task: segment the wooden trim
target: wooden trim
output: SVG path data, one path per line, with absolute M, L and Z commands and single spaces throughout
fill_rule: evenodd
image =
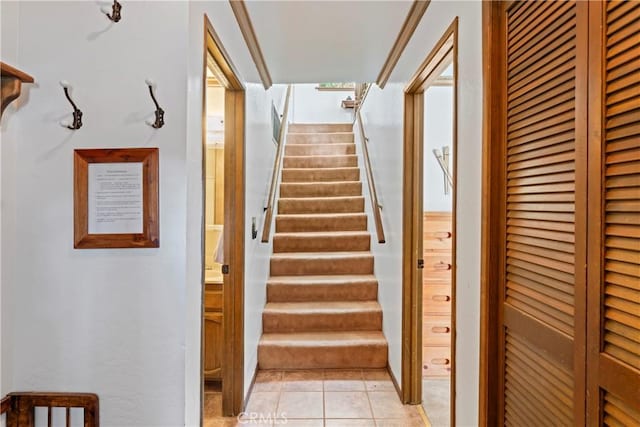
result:
M 229 0 L 230 4 L 239 26 L 246 44 L 259 74 L 265 90 L 270 88 L 272 85 L 272 80 L 259 43 L 245 3 L 243 0 Z
M 501 306 L 503 297 L 500 286 L 503 274 L 501 242 L 505 227 L 504 222 L 500 216 L 494 218 L 493 213 L 498 212 L 505 205 L 504 188 L 505 183 L 504 168 L 505 148 L 499 143 L 504 137 L 504 127 L 497 124 L 506 117 L 506 101 L 500 88 L 506 77 L 506 65 L 502 60 L 506 42 L 502 4 L 498 2 L 482 2 L 483 50 L 483 93 L 497 96 L 484 96 L 483 107 L 483 152 L 481 258 L 481 299 L 479 405 L 479 426 L 484 427 L 500 425 L 500 401 L 499 394 L 502 372 L 500 368 L 500 341 L 503 334 L 501 315 L 502 311 L 495 308 Z
M 458 102 L 457 77 L 458 70 L 457 55 L 458 19 L 455 18 L 406 86 L 404 100 L 405 107 L 404 124 L 404 178 L 403 201 L 403 309 L 402 400 L 406 403 L 420 403 L 422 399 L 422 324 L 423 320 L 422 303 L 423 271 L 417 267 L 418 260 L 423 258 L 423 208 L 422 204 L 423 166 L 424 92 L 451 60 L 454 66 L 453 103 L 454 107 L 453 122 L 453 193 L 452 228 L 453 232 L 452 251 L 452 310 L 451 359 L 456 360 L 456 321 L 456 276 L 455 272 L 457 212 L 456 196 L 457 192 L 457 134 L 458 120 L 457 116 Z M 454 361 L 451 376 L 451 391 L 450 396 L 451 424 L 455 426 L 455 393 L 456 365 Z
M 586 425 L 586 383 L 587 367 L 586 363 L 587 285 L 587 248 L 588 244 L 587 235 L 588 195 L 587 191 L 588 181 L 587 169 L 588 165 L 588 146 L 583 143 L 575 143 L 575 201 L 575 227 L 574 231 L 575 241 L 574 302 L 573 306 L 574 316 L 574 326 L 571 369 L 574 379 L 574 424 L 579 425 Z M 589 42 L 588 37 L 579 37 L 589 33 L 589 20 L 588 11 L 590 2 L 577 1 L 576 6 L 575 87 L 575 142 L 587 141 L 588 135 L 588 109 L 589 49 Z
M 380 88 L 384 88 L 393 70 L 426 11 L 430 3 L 430 0 L 415 0 L 411 8 L 389 53 L 376 80 L 376 82 Z
M 283 152 L 286 139 L 286 133 L 288 126 L 288 119 L 289 107 L 292 90 L 292 85 L 289 85 L 287 89 L 282 119 L 278 141 L 278 146 L 273 168 L 267 207 L 263 226 L 262 243 L 268 243 L 272 222 L 275 203 L 276 191 L 281 169 Z
M 203 129 L 205 125 L 205 97 L 207 62 L 207 56 L 211 55 L 222 75 L 216 76 L 225 89 L 225 167 L 224 198 L 225 212 L 224 216 L 225 238 L 223 243 L 225 264 L 229 266 L 229 274 L 223 275 L 223 327 L 224 341 L 227 345 L 223 354 L 222 369 L 223 387 L 222 391 L 223 415 L 228 416 L 236 415 L 243 410 L 244 390 L 244 296 L 245 182 L 244 172 L 245 168 L 245 90 L 240 78 L 216 34 L 207 16 L 205 14 L 205 45 L 203 67 Z M 206 146 L 206 132 L 203 131 L 203 151 Z M 201 228 L 204 239 L 204 221 Z M 204 314 L 204 303 L 200 308 Z M 202 279 L 204 293 L 204 273 Z M 203 164 L 203 183 L 205 169 Z M 204 244 L 202 256 L 204 260 Z
M 28 74 L 3 62 L 0 62 L 0 73 L 2 77 L 10 77 L 15 78 L 19 80 L 24 83 L 34 83 L 34 78 Z
M 587 295 L 587 360 L 587 366 L 592 367 L 586 373 L 586 425 L 601 425 L 601 392 L 600 387 L 601 333 L 603 329 L 601 297 L 603 289 L 603 234 L 602 222 L 604 213 L 602 172 L 603 160 L 603 138 L 602 133 L 604 129 L 603 114 L 604 87 L 603 83 L 604 69 L 604 6 L 603 2 L 591 2 L 589 6 L 589 75 L 588 88 L 589 118 L 587 138 L 589 164 L 588 177 L 588 207 L 589 217 L 587 233 Z
M 372 208 L 378 241 L 378 243 L 382 244 L 386 242 L 381 215 L 382 208 L 378 199 L 372 167 L 370 159 L 368 146 L 369 142 L 366 136 L 360 110 L 358 109 L 356 113 L 356 116 L 359 123 L 359 128 L 361 137 L 365 167 L 372 206 Z
M 158 148 L 128 148 L 124 149 L 74 149 L 74 248 L 79 249 L 112 248 L 158 248 L 160 244 L 159 239 L 159 152 Z M 142 163 L 143 209 L 143 228 L 141 233 L 99 234 L 89 234 L 89 167 L 90 163 L 123 163 L 125 162 Z

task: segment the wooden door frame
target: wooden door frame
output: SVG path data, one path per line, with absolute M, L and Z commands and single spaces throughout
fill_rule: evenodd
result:
M 413 404 L 420 404 L 422 400 L 422 325 L 423 321 L 422 286 L 422 270 L 418 268 L 418 260 L 423 259 L 422 247 L 423 209 L 422 203 L 423 187 L 423 137 L 424 115 L 424 92 L 441 73 L 450 59 L 454 66 L 453 105 L 453 183 L 452 196 L 453 200 L 452 213 L 452 260 L 451 359 L 455 361 L 456 315 L 456 234 L 457 156 L 458 150 L 457 146 L 458 64 L 458 18 L 456 17 L 427 56 L 405 88 L 404 101 L 404 145 L 403 168 L 404 172 L 403 193 L 403 264 L 402 361 L 401 398 L 404 403 Z M 451 425 L 455 425 L 455 362 L 452 365 L 450 395 Z
M 237 415 L 242 411 L 244 398 L 244 277 L 245 165 L 245 87 L 240 79 L 237 71 L 206 14 L 204 18 L 203 87 L 202 100 L 203 153 L 206 146 L 206 81 L 208 56 L 211 56 L 222 74 L 219 79 L 225 91 L 224 106 L 225 110 L 224 155 L 225 174 L 224 191 L 224 259 L 229 268 L 228 274 L 223 274 L 223 332 L 225 347 L 222 359 L 222 411 L 225 416 Z M 203 190 L 202 197 L 205 201 L 205 168 L 206 158 L 203 154 L 202 174 Z M 202 276 L 201 318 L 204 318 L 204 274 Z M 203 383 L 204 345 L 201 345 L 201 385 Z M 202 241 L 204 242 L 205 231 L 204 214 L 205 205 L 203 202 Z M 204 342 L 204 325 L 202 325 L 201 342 Z M 202 249 L 202 264 L 204 267 L 204 243 Z M 201 408 L 205 400 L 201 398 Z
M 483 128 L 481 260 L 480 367 L 479 390 L 479 425 L 483 427 L 495 426 L 499 424 L 500 402 L 499 395 L 501 374 L 500 369 L 500 340 L 503 335 L 500 326 L 503 322 L 503 311 L 492 308 L 502 305 L 502 297 L 499 284 L 503 282 L 504 273 L 501 261 L 505 255 L 501 240 L 506 232 L 506 223 L 501 215 L 493 219 L 492 214 L 506 209 L 506 201 L 503 187 L 505 180 L 505 160 L 506 152 L 504 144 L 492 144 L 492 141 L 503 141 L 506 137 L 506 96 L 483 96 Z M 496 94 L 501 81 L 506 80 L 506 67 L 501 58 L 505 55 L 506 41 L 506 32 L 503 8 L 501 2 L 492 1 L 482 3 L 483 51 L 483 94 Z

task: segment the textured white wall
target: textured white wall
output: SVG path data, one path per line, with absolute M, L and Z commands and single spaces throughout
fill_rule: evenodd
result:
M 383 206 L 382 215 L 386 243 L 382 244 L 377 243 L 367 184 L 363 183 L 363 192 L 367 199 L 365 205 L 368 212 L 368 222 L 369 230 L 372 234 L 372 251 L 375 257 L 375 274 L 379 282 L 378 298 L 383 310 L 383 330 L 389 345 L 389 365 L 396 380 L 401 381 L 402 351 L 402 222 L 403 160 L 403 84 L 388 84 L 383 91 L 376 86 L 372 86 L 363 106 L 362 113 L 366 135 L 369 139 L 370 156 L 379 202 Z M 358 159 L 361 166 L 361 176 L 366 180 L 366 174 L 362 159 Z M 356 125 L 357 146 L 360 151 L 360 140 L 359 131 Z
M 199 2 L 189 2 L 189 44 L 188 48 L 186 156 L 187 192 L 186 303 L 186 370 L 184 380 L 186 408 L 185 425 L 190 426 L 199 425 L 200 407 L 201 294 L 202 174 L 202 81 L 204 41 L 204 14 L 207 14 L 213 27 L 237 68 L 243 81 L 258 81 L 257 73 L 247 49 L 228 2 Z M 256 368 L 257 356 L 257 343 L 262 332 L 261 314 L 266 300 L 266 283 L 271 245 L 259 243 L 263 224 L 263 211 L 275 154 L 275 146 L 272 141 L 271 118 L 271 101 L 275 101 L 278 111 L 282 112 L 286 86 L 276 84 L 267 92 L 258 84 L 246 84 L 246 143 L 245 166 L 246 175 L 245 224 L 245 292 L 244 389 L 246 394 Z M 256 217 L 259 238 L 251 240 L 251 217 Z
M 3 277 L 3 352 L 9 353 L 10 366 L 3 357 L 3 367 L 13 390 L 95 391 L 101 398 L 101 421 L 103 426 L 174 426 L 184 424 L 184 392 L 185 234 L 186 212 L 185 181 L 186 71 L 184 66 L 187 43 L 188 4 L 177 2 L 131 2 L 125 4 L 122 22 L 111 25 L 95 2 L 20 2 L 18 28 L 2 28 L 3 34 L 16 31 L 18 64 L 34 76 L 37 82 L 28 92 L 28 98 L 7 125 L 19 127 L 13 153 L 6 153 L 3 140 L 3 163 L 16 165 L 14 169 L 2 169 L 2 182 L 16 196 L 2 201 L 5 209 L 15 212 L 15 221 L 3 222 L 3 265 L 12 264 L 12 275 Z M 73 148 L 160 147 L 160 249 L 73 250 Z M 69 117 L 70 108 L 57 81 L 65 79 L 73 84 L 73 97 L 84 113 L 84 127 L 76 132 L 62 128 L 58 122 Z M 147 76 L 158 81 L 157 97 L 166 111 L 166 126 L 156 131 L 143 122 L 154 110 L 144 81 Z
M 392 81 L 407 81 L 437 42 L 456 16 L 459 18 L 458 63 L 458 168 L 457 179 L 458 185 L 457 204 L 458 220 L 456 232 L 457 238 L 457 252 L 456 349 L 456 425 L 461 426 L 474 426 L 478 424 L 480 297 L 481 221 L 482 95 L 482 1 L 432 1 L 427 11 L 398 63 L 396 70 L 391 77 Z
M 341 109 L 341 101 L 349 96 L 354 97 L 354 92 L 338 91 L 319 91 L 315 89 L 318 84 L 296 84 L 293 91 L 292 114 L 291 123 L 345 123 L 353 121 L 353 109 Z
M 452 211 L 452 190 L 448 194 L 444 194 L 444 174 L 432 150 L 437 149 L 442 152 L 442 146 L 448 146 L 450 154 L 449 159 L 450 171 L 453 171 L 453 147 L 452 143 L 453 137 L 453 87 L 438 87 L 429 87 L 425 92 L 424 143 L 423 207 L 423 211 Z

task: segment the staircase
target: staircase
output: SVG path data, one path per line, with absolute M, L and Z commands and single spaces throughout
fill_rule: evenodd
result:
M 259 369 L 381 368 L 387 366 L 387 342 L 382 333 L 382 311 L 377 299 L 377 281 L 373 273 L 373 256 L 370 251 L 370 235 L 367 231 L 367 220 L 351 124 L 290 124 L 285 151 L 270 269 L 270 277 L 267 284 L 267 302 L 263 314 L 263 333 L 258 348 Z

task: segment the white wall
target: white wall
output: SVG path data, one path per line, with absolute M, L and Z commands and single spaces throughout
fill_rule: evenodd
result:
M 229 2 L 189 2 L 189 25 L 186 151 L 187 197 L 186 298 L 186 370 L 184 380 L 184 388 L 186 405 L 185 424 L 190 426 L 199 424 L 201 399 L 200 392 L 201 307 L 202 265 L 201 255 L 202 211 L 202 83 L 204 40 L 204 14 L 207 14 L 213 27 L 240 73 L 241 81 L 259 82 L 256 70 L 236 22 Z M 245 395 L 252 380 L 257 360 L 257 343 L 262 332 L 261 315 L 266 299 L 266 284 L 271 246 L 259 243 L 263 221 L 263 208 L 267 195 L 275 151 L 275 146 L 272 141 L 271 118 L 271 103 L 273 99 L 279 112 L 283 109 L 285 86 L 276 85 L 266 92 L 259 84 L 246 84 L 246 144 L 245 167 L 246 174 L 245 225 L 245 300 L 244 385 Z M 256 216 L 259 238 L 251 240 L 251 219 Z
M 454 155 L 453 148 L 453 86 L 432 86 L 425 91 L 424 101 L 425 105 L 424 112 L 424 149 L 423 162 L 424 166 L 423 185 L 423 211 L 451 211 L 453 206 L 451 187 L 448 194 L 444 194 L 444 174 L 432 150 L 436 149 L 442 152 L 443 145 L 449 147 L 449 159 L 450 171 L 453 171 L 453 159 Z
M 383 331 L 389 345 L 389 365 L 396 380 L 401 381 L 402 351 L 402 207 L 403 173 L 403 84 L 387 84 L 383 91 L 376 86 L 372 86 L 361 111 L 366 134 L 369 139 L 369 150 L 379 202 L 382 206 L 382 220 L 387 243 L 381 244 L 377 242 L 364 166 L 361 159 L 359 159 L 363 181 L 363 192 L 367 199 L 365 204 L 368 214 L 368 222 L 369 230 L 372 234 L 372 251 L 375 257 L 375 274 L 379 283 L 378 298 L 383 310 Z M 359 132 L 356 133 L 358 151 L 361 145 Z
M 440 38 L 455 17 L 459 16 L 458 65 L 458 168 L 457 179 L 458 185 L 457 204 L 458 220 L 456 232 L 457 238 L 457 249 L 456 342 L 456 422 L 458 426 L 474 426 L 478 424 L 479 376 L 479 364 L 481 223 L 482 91 L 482 3 L 478 1 L 432 1 L 391 77 L 391 81 L 406 82 Z
M 245 237 L 245 286 L 244 317 L 245 321 L 244 376 L 244 394 L 248 393 L 257 365 L 257 346 L 262 333 L 262 314 L 266 301 L 266 284 L 269 274 L 269 263 L 272 250 L 272 238 L 268 244 L 261 243 L 261 239 L 264 221 L 264 209 L 266 205 L 276 151 L 276 147 L 273 143 L 273 134 L 271 120 L 271 103 L 273 99 L 279 112 L 283 110 L 284 98 L 286 90 L 286 85 L 276 85 L 265 92 L 260 84 L 247 84 L 247 95 L 246 113 L 247 121 L 246 148 L 246 224 L 247 231 Z M 258 236 L 254 240 L 251 236 L 251 218 L 256 217 Z
M 315 89 L 317 84 L 295 84 L 293 91 L 293 98 L 291 108 L 291 123 L 345 123 L 353 121 L 353 109 L 345 109 L 341 108 L 341 101 L 345 99 L 350 95 L 353 100 L 354 96 L 354 91 L 319 91 Z
M 11 307 L 3 323 L 12 325 L 13 331 L 2 330 L 3 352 L 9 353 L 10 364 L 3 358 L 3 367 L 13 390 L 93 391 L 99 394 L 103 426 L 175 426 L 184 423 L 185 237 L 186 210 L 185 183 L 186 71 L 184 66 L 187 44 L 188 4 L 176 2 L 128 2 L 125 6 L 121 23 L 111 25 L 95 2 L 21 2 L 17 32 L 19 65 L 33 75 L 38 83 L 29 90 L 29 98 L 7 125 L 19 127 L 13 153 L 2 152 L 4 164 L 16 164 L 13 170 L 2 169 L 2 180 L 15 194 L 14 200 L 2 198 L 6 209 L 17 213 L 12 225 L 3 221 L 3 265 L 12 264 L 13 273 L 2 281 L 3 309 Z M 73 250 L 73 148 L 160 147 L 160 249 L 98 250 Z M 66 79 L 74 85 L 73 96 L 84 113 L 84 127 L 76 132 L 62 128 L 57 122 L 69 118 L 70 108 L 57 81 Z M 154 110 L 144 79 L 149 76 L 158 82 L 157 97 L 166 111 L 166 126 L 156 131 L 143 122 Z M 17 238 L 5 239 L 11 225 Z

